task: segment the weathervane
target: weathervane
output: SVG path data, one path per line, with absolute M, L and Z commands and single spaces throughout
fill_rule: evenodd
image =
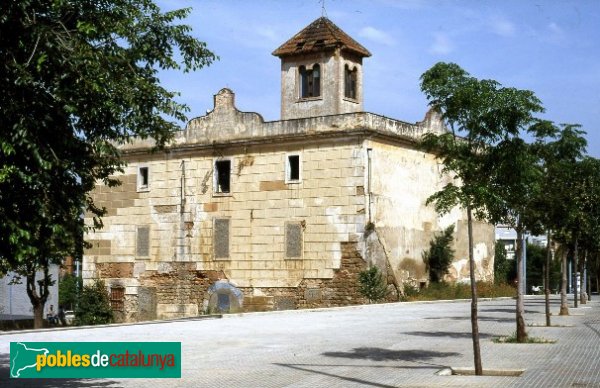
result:
M 321 4 L 322 17 L 327 17 L 327 14 L 325 6 L 325 0 L 319 0 L 319 4 L 320 2 Z

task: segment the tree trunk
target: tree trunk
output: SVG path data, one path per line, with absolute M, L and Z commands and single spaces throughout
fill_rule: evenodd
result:
M 578 260 L 578 240 L 577 235 L 575 238 L 573 256 L 573 290 L 574 304 L 574 308 L 578 308 L 578 290 L 577 277 L 577 273 L 579 269 Z
M 471 208 L 469 205 L 467 208 L 468 234 L 469 264 L 471 288 L 471 316 L 472 336 L 474 357 L 475 375 L 483 375 L 479 338 L 478 323 L 477 298 L 477 289 L 475 275 L 475 268 L 473 248 L 472 214 Z
M 37 329 L 44 328 L 44 304 L 38 303 L 34 305 L 33 304 L 34 320 L 34 329 Z
M 26 276 L 26 290 L 34 311 L 34 329 L 43 328 L 44 326 L 44 318 L 43 313 L 45 304 L 49 295 L 49 286 L 53 284 L 53 282 L 50 278 L 47 260 L 41 266 L 43 273 L 43 277 L 40 281 L 36 281 L 36 266 L 33 265 L 26 267 L 24 275 Z M 35 261 L 32 260 L 29 262 L 33 263 Z
M 548 230 L 547 235 L 547 244 L 546 261 L 544 274 L 545 278 L 545 308 L 546 322 L 546 326 L 551 326 L 550 299 L 550 278 L 551 252 L 551 240 L 552 236 L 551 234 L 551 230 Z
M 586 304 L 587 302 L 586 267 L 587 255 L 588 251 L 586 248 L 583 253 L 583 257 L 580 260 L 579 267 L 580 267 L 579 271 L 580 275 L 580 291 L 579 289 L 580 304 Z
M 567 255 L 563 253 L 562 257 L 561 272 L 561 299 L 560 310 L 559 315 L 569 315 L 568 303 L 567 298 Z
M 522 285 L 523 279 L 523 258 L 522 256 L 524 252 L 523 230 L 520 224 L 517 228 L 517 250 L 516 254 L 517 258 L 517 284 L 516 317 L 516 336 L 517 342 L 522 343 L 527 341 L 527 335 L 524 318 L 524 302 Z

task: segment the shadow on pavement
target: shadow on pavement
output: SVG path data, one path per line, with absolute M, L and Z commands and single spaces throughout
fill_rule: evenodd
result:
M 472 332 L 454 332 L 438 331 L 434 332 L 422 331 L 413 331 L 411 332 L 405 332 L 401 333 L 404 334 L 416 336 L 437 337 L 460 338 L 472 338 Z M 494 336 L 488 333 L 479 333 L 480 338 L 490 338 Z
M 276 363 L 273 365 L 276 365 L 301 371 L 322 375 L 335 378 L 346 381 L 359 384 L 365 386 L 369 386 L 385 388 L 392 388 L 396 386 L 377 383 L 357 378 L 339 375 L 334 374 L 309 368 L 302 366 L 325 367 L 329 367 L 326 365 L 314 365 L 294 364 L 290 364 Z
M 514 322 L 515 318 L 514 317 L 508 318 L 499 318 L 485 317 L 479 316 L 478 319 L 480 321 L 502 322 Z M 456 317 L 426 317 L 422 319 L 435 320 L 470 320 L 470 316 L 458 316 Z
M 349 352 L 325 352 L 321 354 L 328 357 L 334 357 L 354 359 L 363 359 L 375 361 L 410 361 L 415 362 L 424 361 L 428 361 L 434 358 L 458 356 L 461 353 L 451 352 L 441 352 L 417 349 L 411 350 L 392 350 L 380 348 L 375 348 L 366 347 L 362 348 L 356 348 Z
M 491 312 L 494 313 L 508 313 L 513 314 L 517 313 L 515 308 L 510 308 L 504 309 L 500 308 L 496 308 L 494 309 L 481 309 L 480 312 L 483 313 Z M 531 310 L 524 310 L 524 313 L 528 314 L 532 314 L 545 313 L 543 312 Z
M 114 388 L 119 387 L 116 382 L 108 380 L 84 379 L 71 379 L 67 378 L 55 379 L 24 379 L 10 378 L 10 359 L 9 354 L 0 354 L 0 387 L 5 388 L 38 387 L 42 388 L 59 387 L 75 388 L 82 387 L 109 387 Z

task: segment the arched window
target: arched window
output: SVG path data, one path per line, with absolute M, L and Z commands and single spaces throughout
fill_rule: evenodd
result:
M 316 64 L 312 66 L 312 69 L 308 69 L 304 66 L 299 66 L 300 82 L 300 97 L 303 98 L 317 97 L 320 96 L 320 66 Z
M 351 69 L 347 64 L 345 67 L 345 98 L 357 99 L 357 68 Z

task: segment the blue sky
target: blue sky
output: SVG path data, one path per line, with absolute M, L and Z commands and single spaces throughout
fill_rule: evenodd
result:
M 597 127 L 600 120 L 600 0 L 537 0 L 472 0 L 326 0 L 326 16 L 370 51 L 372 56 L 364 60 L 364 107 L 367 111 L 409 122 L 421 121 L 427 109 L 427 102 L 419 88 L 419 76 L 438 61 L 455 62 L 476 77 L 494 79 L 506 86 L 533 90 L 547 108 L 542 117 L 560 123 L 579 123 L 587 133 L 589 154 L 600 158 L 600 134 Z M 212 96 L 223 87 L 228 87 L 236 93 L 236 104 L 239 110 L 259 112 L 267 120 L 278 120 L 280 115 L 280 60 L 270 54 L 274 49 L 322 14 L 320 0 L 222 0 L 172 1 L 162 0 L 157 3 L 165 10 L 192 6 L 192 15 L 185 21 L 194 28 L 193 35 L 206 43 L 221 59 L 212 65 L 193 73 L 161 72 L 160 77 L 167 89 L 180 92 L 179 100 L 191 107 L 190 118 L 202 115 L 213 107 Z

